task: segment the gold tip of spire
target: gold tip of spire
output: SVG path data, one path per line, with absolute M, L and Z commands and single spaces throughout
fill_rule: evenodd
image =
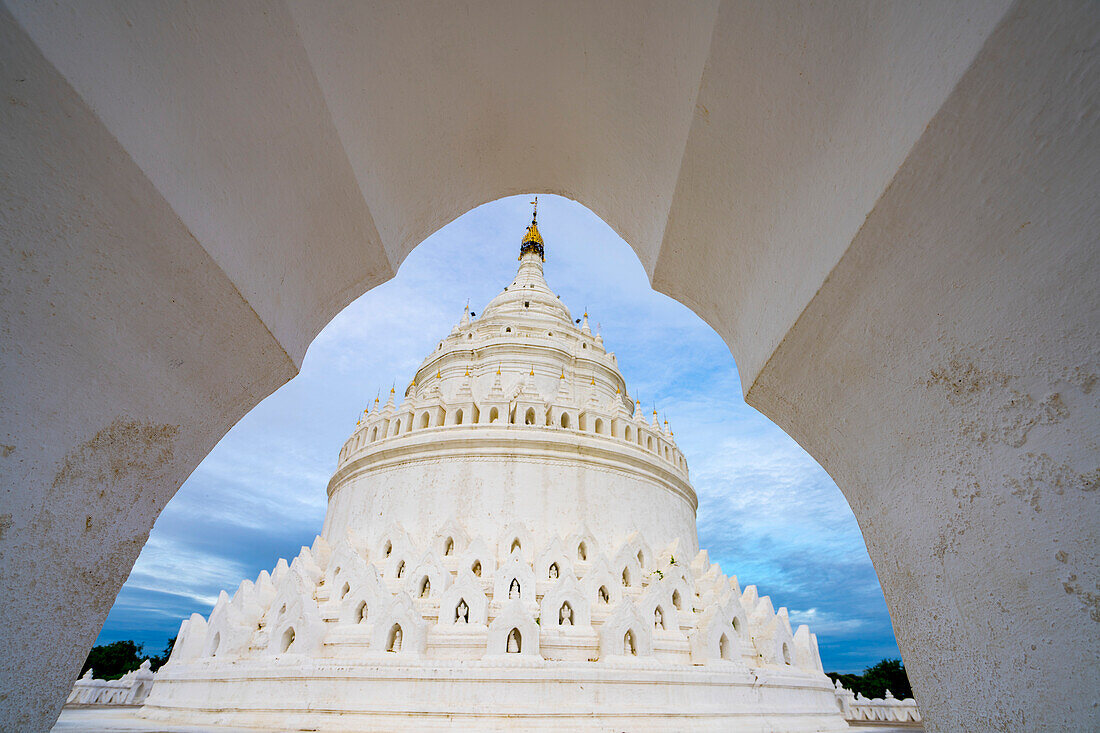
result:
M 564 379 L 565 377 L 564 370 L 563 368 L 561 372 L 561 377 L 559 378 Z
M 537 196 L 535 200 L 531 202 L 534 207 L 533 212 L 532 221 L 525 234 L 521 243 L 520 254 L 520 259 L 526 251 L 533 251 L 538 254 L 541 260 L 545 261 L 544 248 L 544 243 L 537 227 Z

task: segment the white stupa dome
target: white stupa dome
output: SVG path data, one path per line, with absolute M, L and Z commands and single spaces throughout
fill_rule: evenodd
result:
M 176 723 L 326 730 L 719 730 L 818 731 L 846 729 L 808 627 L 792 631 L 786 610 L 722 573 L 697 546 L 695 498 L 686 461 L 666 424 L 646 420 L 630 397 L 616 361 L 584 318 L 579 326 L 543 278 L 544 244 L 534 219 L 522 240 L 518 275 L 475 319 L 467 308 L 460 321 L 418 368 L 407 389 L 369 407 L 338 455 L 324 528 L 312 547 L 218 600 L 208 620 L 196 614 L 182 624 L 170 662 L 162 669 L 142 715 Z

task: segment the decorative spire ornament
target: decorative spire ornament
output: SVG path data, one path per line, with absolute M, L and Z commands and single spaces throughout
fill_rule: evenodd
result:
M 528 228 L 521 243 L 520 252 L 520 259 L 522 259 L 524 254 L 528 252 L 533 252 L 538 255 L 541 261 L 545 261 L 544 244 L 537 227 L 537 195 L 532 202 L 533 208 L 532 222 Z

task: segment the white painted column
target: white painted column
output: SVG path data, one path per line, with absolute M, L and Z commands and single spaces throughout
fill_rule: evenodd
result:
M 4 104 L 0 105 L 0 190 L 4 191 L 0 213 L 0 324 L 0 619 L 0 730 L 38 731 L 50 728 L 159 512 L 196 465 L 239 417 L 297 371 L 293 363 L 233 286 L 123 150 L 0 8 L 0 62 Z
M 1097 554 L 1100 414 L 1100 212 L 1097 202 L 1099 69 L 1096 51 L 1100 14 L 1090 5 L 1025 3 L 1010 13 L 913 150 L 842 259 L 747 391 L 747 399 L 797 439 L 833 475 L 855 512 L 884 591 L 903 655 L 928 731 L 1090 731 L 1100 728 L 1095 692 L 1100 654 L 1100 592 Z

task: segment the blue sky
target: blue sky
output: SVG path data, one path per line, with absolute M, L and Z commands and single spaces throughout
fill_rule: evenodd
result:
M 107 619 L 97 643 L 131 638 L 158 652 L 191 612 L 208 613 L 222 588 L 232 593 L 240 581 L 293 556 L 320 531 L 326 506 L 325 489 L 343 441 L 351 434 L 358 412 L 393 383 L 404 386 L 422 359 L 459 319 L 467 299 L 476 312 L 514 277 L 518 246 L 530 216 L 530 196 L 515 196 L 487 204 L 462 216 L 427 239 L 409 255 L 394 279 L 355 300 L 320 333 L 307 352 L 301 373 L 247 414 L 203 461 L 164 510 Z M 724 570 L 790 610 L 792 623 L 807 623 L 816 631 L 826 671 L 858 671 L 885 657 L 900 657 L 882 594 L 854 517 L 838 488 L 818 464 L 789 437 L 743 401 L 734 361 L 722 339 L 689 309 L 651 289 L 643 269 L 630 247 L 596 216 L 574 201 L 541 195 L 539 225 L 547 245 L 546 280 L 576 315 L 587 309 L 593 324 L 600 323 L 607 349 L 616 353 L 631 394 L 667 417 L 687 458 L 699 500 L 699 543 Z

